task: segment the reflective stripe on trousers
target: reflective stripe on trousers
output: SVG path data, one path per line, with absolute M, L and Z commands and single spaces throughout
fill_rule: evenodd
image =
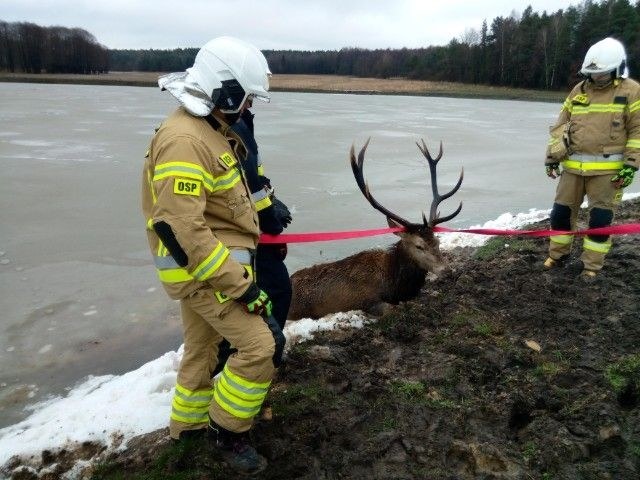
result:
M 172 408 L 170 418 L 177 421 L 185 423 L 194 423 L 196 424 L 208 422 L 208 412 L 210 403 L 213 397 L 213 389 L 192 391 L 176 383 L 174 395 L 172 402 Z
M 238 418 L 247 419 L 256 415 L 260 410 L 263 402 L 267 394 L 271 381 L 258 383 L 250 381 L 230 371 L 226 364 L 218 380 L 215 384 L 213 396 L 217 404 L 224 410 L 233 416 Z

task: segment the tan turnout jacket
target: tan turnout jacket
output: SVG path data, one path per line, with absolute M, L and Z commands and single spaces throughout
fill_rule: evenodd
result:
M 257 245 L 259 234 L 257 213 L 237 158 L 246 154 L 242 143 L 223 121 L 216 117 L 221 126 L 216 130 L 203 118 L 193 116 L 180 107 L 163 123 L 152 140 L 145 163 L 142 190 L 142 204 L 147 226 L 148 239 L 159 276 L 169 296 L 179 300 L 204 286 L 209 286 L 231 298 L 237 298 L 247 289 L 252 280 L 251 276 L 239 261 L 230 254 L 232 250 L 253 250 Z M 154 230 L 154 225 L 162 222 L 168 225 L 177 243 L 189 260 L 186 266 L 179 265 Z
M 611 86 L 601 89 L 594 88 L 592 82 L 584 81 L 575 86 L 565 101 L 557 121 L 551 129 L 551 135 L 545 160 L 546 164 L 561 162 L 564 170 L 583 176 L 609 174 L 614 174 L 625 165 L 640 167 L 640 84 L 633 79 L 617 79 Z

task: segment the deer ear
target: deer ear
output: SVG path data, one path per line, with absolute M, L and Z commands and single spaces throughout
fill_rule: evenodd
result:
M 404 228 L 404 226 L 396 221 L 389 217 L 387 217 L 387 220 L 389 227 L 394 228 Z M 403 235 L 403 232 L 392 232 L 396 235 L 401 236 Z

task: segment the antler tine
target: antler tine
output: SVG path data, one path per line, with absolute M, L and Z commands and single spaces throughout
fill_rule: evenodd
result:
M 356 182 L 362 193 L 372 207 L 403 226 L 408 226 L 412 223 L 387 209 L 377 202 L 371 194 L 367 183 L 364 178 L 363 167 L 365 153 L 371 139 L 369 138 L 360 151 L 356 160 L 355 151 L 355 147 L 353 144 L 350 151 L 350 161 L 352 169 Z
M 421 139 L 422 145 L 416 142 L 416 144 L 430 164 L 432 163 L 437 164 L 437 163 L 441 158 L 443 154 L 443 145 L 441 140 L 439 147 L 439 152 L 436 158 L 432 158 L 425 142 L 424 139 Z
M 440 142 L 439 153 L 435 159 L 431 157 L 425 142 L 422 138 L 422 145 L 418 144 L 418 147 L 428 161 L 431 179 L 431 183 L 433 198 L 430 209 L 429 219 L 427 220 L 423 213 L 423 220 L 426 226 L 433 227 L 440 223 L 450 220 L 460 213 L 462 206 L 462 202 L 453 213 L 444 217 L 439 217 L 438 207 L 440 203 L 455 194 L 459 189 L 462 183 L 464 174 L 464 170 L 462 168 L 460 176 L 455 186 L 447 193 L 440 195 L 438 191 L 436 166 L 443 154 L 443 148 L 442 141 Z

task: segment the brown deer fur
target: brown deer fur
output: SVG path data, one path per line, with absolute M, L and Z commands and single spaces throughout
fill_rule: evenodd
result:
M 414 298 L 425 283 L 425 276 L 428 271 L 439 273 L 444 267 L 438 239 L 434 236 L 433 227 L 456 216 L 460 212 L 462 204 L 450 215 L 440 218 L 437 208 L 441 201 L 453 195 L 461 185 L 463 173 L 451 191 L 441 196 L 438 192 L 436 177 L 436 165 L 442 154 L 442 143 L 438 157 L 432 158 L 424 142 L 418 146 L 428 162 L 431 175 L 433 198 L 428 221 L 423 215 L 423 224 L 412 223 L 386 209 L 373 198 L 364 179 L 363 170 L 364 155 L 369 142 L 367 141 L 356 159 L 353 146 L 350 157 L 353 173 L 360 190 L 373 207 L 387 216 L 390 227 L 402 226 L 405 230 L 396 234 L 402 239 L 386 250 L 367 250 L 338 261 L 316 265 L 298 271 L 291 276 L 293 293 L 288 318 L 293 320 L 303 318 L 317 318 L 340 311 L 361 310 L 374 314 L 382 314 L 389 305 Z
M 427 271 L 439 272 L 443 267 L 442 258 L 438 249 L 438 240 L 432 235 L 425 238 L 417 234 L 400 233 L 401 240 L 385 250 L 379 249 L 363 251 L 338 261 L 316 265 L 297 271 L 291 276 L 293 293 L 288 319 L 317 318 L 336 312 L 354 310 L 363 310 L 372 314 L 382 314 L 388 304 L 395 304 L 415 297 L 424 284 Z

